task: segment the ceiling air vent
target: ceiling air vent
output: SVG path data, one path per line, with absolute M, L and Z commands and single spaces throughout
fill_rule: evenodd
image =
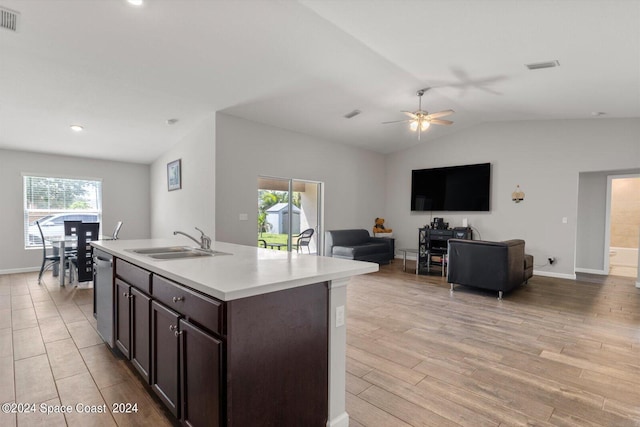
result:
M 0 28 L 2 28 L 16 32 L 17 32 L 18 24 L 19 13 L 5 8 L 0 6 Z
M 356 109 L 348 113 L 343 116 L 345 118 L 350 119 L 362 113 L 361 112 L 361 111 Z
M 560 65 L 558 60 L 554 60 L 552 61 L 548 61 L 544 62 L 536 63 L 525 64 L 526 66 L 529 70 L 533 70 L 556 67 Z

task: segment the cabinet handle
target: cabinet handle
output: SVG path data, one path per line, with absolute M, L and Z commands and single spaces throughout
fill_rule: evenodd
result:
M 169 328 L 170 331 L 176 331 L 178 328 L 178 326 L 176 325 L 170 325 Z
M 172 299 L 174 303 L 181 301 L 185 300 L 184 299 L 184 297 L 173 297 Z
M 128 297 L 126 298 L 130 297 L 130 294 L 126 292 L 124 292 L 123 295 L 123 297 Z
M 183 331 L 175 331 L 174 334 L 177 338 L 178 337 L 182 334 L 183 334 Z

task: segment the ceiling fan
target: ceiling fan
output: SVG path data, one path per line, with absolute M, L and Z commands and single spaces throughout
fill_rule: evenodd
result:
M 418 110 L 414 112 L 406 111 L 400 111 L 410 117 L 409 119 L 384 122 L 381 124 L 402 123 L 409 123 L 410 130 L 418 132 L 418 140 L 420 140 L 421 133 L 427 130 L 431 124 L 446 125 L 450 125 L 454 123 L 449 120 L 444 120 L 440 118 L 455 113 L 451 109 L 429 114 L 427 111 L 423 111 L 421 105 L 422 95 L 431 88 L 426 88 L 417 91 L 417 95 L 419 98 L 419 106 Z

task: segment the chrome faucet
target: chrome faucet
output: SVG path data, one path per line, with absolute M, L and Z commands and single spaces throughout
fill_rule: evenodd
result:
M 212 239 L 208 236 L 200 229 L 196 227 L 194 228 L 201 233 L 200 240 L 197 239 L 188 234 L 185 233 L 181 231 L 174 231 L 173 234 L 175 235 L 180 234 L 185 236 L 191 239 L 200 245 L 200 248 L 204 250 L 210 250 L 211 246 Z

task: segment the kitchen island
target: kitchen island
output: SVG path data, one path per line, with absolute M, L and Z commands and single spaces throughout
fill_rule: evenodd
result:
M 177 259 L 157 259 L 150 255 L 154 248 L 170 248 L 186 244 L 183 238 L 165 239 L 101 241 L 92 243 L 95 248 L 113 256 L 113 280 L 108 284 L 98 281 L 95 287 L 108 286 L 113 290 L 113 345 L 132 365 L 173 414 L 186 425 L 239 426 L 253 425 L 296 426 L 348 426 L 348 416 L 345 410 L 345 363 L 346 329 L 344 324 L 346 301 L 346 284 L 351 276 L 378 271 L 378 264 L 306 255 L 217 242 L 212 246 L 218 254 Z

